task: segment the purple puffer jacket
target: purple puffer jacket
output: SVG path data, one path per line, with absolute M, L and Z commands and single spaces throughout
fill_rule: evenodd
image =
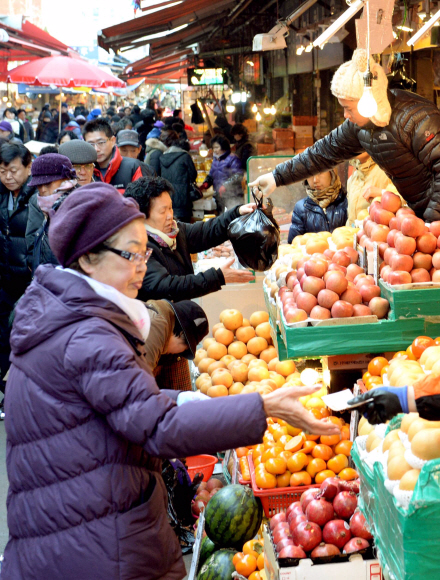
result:
M 11 338 L 12 356 L 6 398 L 7 463 L 9 485 L 7 505 L 10 538 L 5 550 L 1 580 L 178 580 L 186 576 L 179 544 L 167 520 L 165 487 L 159 474 L 160 458 L 182 457 L 261 442 L 266 423 L 261 397 L 257 394 L 190 403 L 178 407 L 165 390 L 159 391 L 143 360 L 143 347 L 137 330 L 126 315 L 113 304 L 97 295 L 83 279 L 49 265 L 38 267 L 36 276 L 17 306 Z
M 241 176 L 243 172 L 240 159 L 233 153 L 226 152 L 218 158 L 214 158 L 212 164 L 209 176 L 212 180 L 214 191 L 219 192 L 220 187 L 233 175 L 238 174 Z

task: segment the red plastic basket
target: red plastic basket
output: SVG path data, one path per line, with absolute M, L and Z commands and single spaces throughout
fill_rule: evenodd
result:
M 203 481 L 207 481 L 213 475 L 214 467 L 218 460 L 218 458 L 210 455 L 198 455 L 196 456 L 187 457 L 186 460 L 187 470 L 192 481 L 198 472 L 203 474 Z
M 289 487 L 268 489 L 264 489 L 257 487 L 255 477 L 255 470 L 252 457 L 247 455 L 250 471 L 252 489 L 255 497 L 259 497 L 261 501 L 266 517 L 270 518 L 277 513 L 284 511 L 286 511 L 288 506 L 295 501 L 299 501 L 303 493 L 309 489 L 314 488 L 319 488 L 320 484 L 315 484 L 307 486 Z

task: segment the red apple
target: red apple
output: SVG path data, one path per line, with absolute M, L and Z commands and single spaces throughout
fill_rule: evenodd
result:
M 417 251 L 418 250 L 427 254 L 433 254 L 437 246 L 437 238 L 431 233 L 426 233 L 416 238 L 417 247 Z
M 433 262 L 433 258 L 430 254 L 426 254 L 422 252 L 416 252 L 413 256 L 414 268 L 421 268 L 425 269 L 429 271 L 431 269 Z M 439 255 L 438 260 L 439 266 L 440 264 L 440 257 Z
M 425 232 L 425 224 L 423 220 L 412 215 L 407 215 L 402 221 L 401 226 L 401 230 L 404 235 L 416 238 L 424 234 Z
M 385 225 L 376 224 L 372 229 L 372 232 L 370 237 L 373 242 L 386 242 L 387 240 L 388 233 L 390 232 L 390 228 Z
M 313 319 L 319 320 L 323 320 L 331 318 L 331 313 L 329 309 L 317 305 L 311 310 L 310 314 L 310 318 Z
M 396 229 L 394 230 L 400 231 L 401 220 L 402 218 L 395 217 L 391 219 L 389 224 L 390 230 Z
M 337 250 L 332 258 L 332 262 L 341 266 L 346 267 L 351 263 L 351 261 L 350 257 L 347 253 L 342 250 Z
M 440 270 L 436 270 L 432 273 L 431 278 L 432 276 L 432 281 L 438 283 L 440 282 Z
M 363 300 L 360 291 L 355 288 L 347 288 L 347 290 L 341 295 L 341 299 L 342 301 L 346 301 L 353 305 L 356 304 L 361 304 Z
M 357 305 L 353 305 L 353 315 L 354 317 L 361 316 L 368 316 L 372 315 L 372 313 L 371 309 L 367 306 L 363 304 L 355 304 Z
M 381 297 L 375 297 L 369 302 L 369 307 L 373 315 L 377 316 L 378 319 L 382 319 L 385 318 L 389 309 L 389 301 Z
M 395 229 L 391 229 L 387 237 L 387 242 L 390 247 L 395 247 L 394 242 L 395 236 L 398 232 L 400 230 Z
M 328 270 L 331 271 L 338 271 L 345 275 L 347 271 L 347 268 L 338 264 L 332 262 L 332 263 L 329 264 Z
M 354 262 L 347 267 L 347 275 L 350 275 L 353 279 L 354 280 L 358 274 L 364 273 L 364 269 L 356 264 Z
M 391 270 L 391 266 L 387 265 L 381 270 L 380 275 L 381 279 L 382 279 L 386 282 L 388 281 L 388 277 L 389 273 Z
M 336 292 L 326 289 L 320 291 L 317 297 L 318 299 L 318 304 L 322 307 L 326 309 L 330 309 L 337 300 L 339 300 L 339 296 Z
M 435 221 L 429 224 L 429 230 L 437 239 L 440 235 L 440 221 Z
M 401 198 L 395 194 L 389 191 L 385 191 L 382 195 L 381 200 L 381 204 L 384 209 L 394 213 L 394 214 L 398 211 L 401 206 Z
M 402 233 L 398 233 L 394 239 L 394 244 L 396 251 L 400 254 L 405 254 L 411 256 L 415 252 L 416 248 L 416 240 L 412 237 L 406 236 Z
M 324 275 L 328 268 L 328 264 L 327 261 L 319 259 L 311 259 L 306 262 L 304 266 L 305 275 L 320 278 Z
M 397 250 L 394 248 L 390 247 L 386 249 L 384 253 L 384 260 L 386 264 L 390 264 L 392 257 L 393 256 L 398 254 Z
M 351 317 L 353 314 L 353 305 L 348 302 L 341 300 L 337 300 L 332 307 L 331 312 L 333 318 L 342 318 Z
M 406 206 L 401 208 L 396 212 L 396 216 L 398 217 L 403 216 L 401 217 L 405 217 L 408 215 L 415 215 L 415 212 L 410 208 Z
M 360 287 L 360 292 L 362 299 L 363 303 L 368 303 L 370 302 L 372 298 L 380 296 L 380 287 L 376 285 L 367 285 L 365 284 Z
M 416 268 L 418 269 L 413 269 L 410 273 L 413 284 L 414 283 L 430 282 L 431 281 L 431 277 L 429 273 L 426 269 L 422 268 Z
M 387 226 L 389 225 L 390 221 L 395 215 L 394 213 L 385 209 L 379 208 L 377 208 L 375 214 L 375 222 L 379 224 L 381 224 Z
M 297 299 L 297 304 L 298 308 L 303 310 L 309 314 L 314 306 L 318 305 L 317 299 L 314 295 L 303 291 L 298 294 Z
M 336 251 L 328 249 L 324 251 L 324 255 L 326 258 L 331 260 L 335 252 Z
M 384 258 L 384 256 L 385 250 L 389 247 L 387 242 L 381 242 L 378 244 L 379 254 L 382 259 Z
M 391 285 L 395 285 L 408 284 L 412 282 L 411 277 L 411 275 L 406 271 L 391 271 L 388 276 L 387 282 Z M 371 309 L 371 304 L 370 307 Z
M 326 283 L 326 289 L 330 290 L 340 295 L 346 290 L 348 286 L 348 282 L 344 276 L 336 272 L 327 278 Z
M 352 264 L 356 264 L 359 258 L 358 252 L 352 247 L 347 246 L 342 250 L 350 257 L 351 263 Z
M 307 320 L 308 316 L 306 312 L 304 310 L 297 308 L 290 308 L 283 312 L 287 323 L 292 323 L 301 322 Z
M 317 296 L 319 292 L 325 288 L 325 283 L 323 279 L 319 277 L 312 276 L 307 275 L 302 278 L 301 283 L 302 290 L 313 295 L 313 296 Z
M 392 257 L 390 265 L 393 271 L 401 271 L 410 272 L 413 268 L 413 260 L 411 256 L 403 254 L 397 254 Z

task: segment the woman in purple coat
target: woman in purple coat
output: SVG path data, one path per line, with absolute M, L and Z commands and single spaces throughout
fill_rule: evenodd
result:
M 276 416 L 315 433 L 329 434 L 339 430 L 331 423 L 319 422 L 296 399 L 316 389 L 284 388 L 262 397 L 258 394 L 185 402 L 190 394 L 158 389 L 144 358 L 144 345 L 149 333 L 149 318 L 145 305 L 135 299 L 142 284 L 149 255 L 144 217 L 134 200 L 122 197 L 111 185 L 97 182 L 81 187 L 69 195 L 51 221 L 49 236 L 51 247 L 61 266 L 40 265 L 28 290 L 18 304 L 11 336 L 12 353 L 6 400 L 9 541 L 6 548 L 1 580 L 178 580 L 186 576 L 179 543 L 167 520 L 165 487 L 160 474 L 160 458 L 175 458 L 260 442 L 269 416 Z

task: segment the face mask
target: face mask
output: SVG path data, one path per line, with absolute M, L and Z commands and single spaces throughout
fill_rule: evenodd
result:
M 38 205 L 43 213 L 48 214 L 50 210 L 53 206 L 56 201 L 60 198 L 63 193 L 62 191 L 51 194 L 51 195 L 47 196 L 43 196 L 37 195 L 37 201 Z

